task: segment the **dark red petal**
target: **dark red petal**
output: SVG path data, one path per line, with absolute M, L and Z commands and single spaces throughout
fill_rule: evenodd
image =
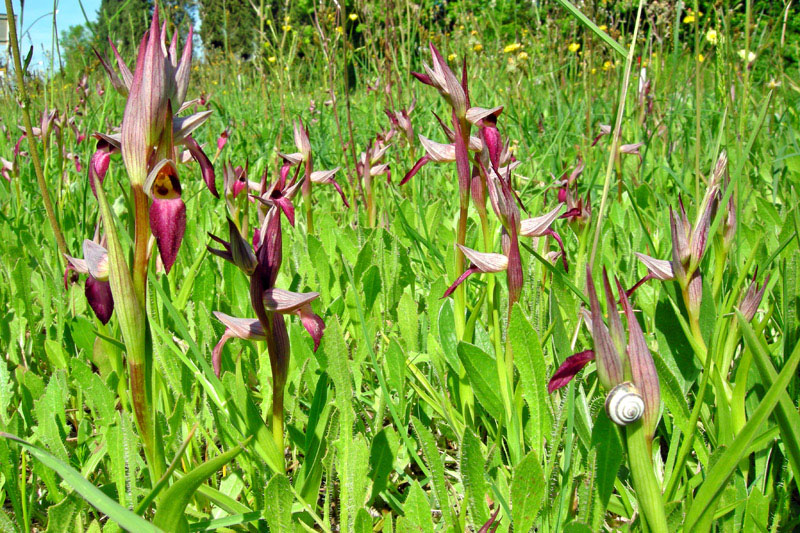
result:
M 220 377 L 221 367 L 222 350 L 226 342 L 231 338 L 230 332 L 227 328 L 225 332 L 213 349 L 212 354 L 212 363 L 215 375 L 219 378 Z
M 310 305 L 300 309 L 299 314 L 303 325 L 313 339 L 315 352 L 318 348 L 325 328 L 325 324 L 321 317 L 312 312 Z
M 425 155 L 417 161 L 409 172 L 403 178 L 400 183 L 401 186 L 407 182 L 426 164 L 431 160 L 429 156 Z
M 411 75 L 423 83 L 430 86 L 434 86 L 434 85 L 430 77 L 425 74 L 415 72 L 411 72 Z
M 476 265 L 471 265 L 445 292 L 441 298 L 445 298 L 451 295 L 454 291 L 466 278 L 475 273 L 481 271 Z
M 567 385 L 586 365 L 590 361 L 594 360 L 595 355 L 593 350 L 586 350 L 570 356 L 561 364 L 548 383 L 548 392 L 552 393 L 556 390 Z
M 569 272 L 568 267 L 564 245 L 558 233 L 553 230 L 549 228 L 543 234 L 552 236 L 557 242 L 560 248 L 562 255 L 562 262 L 565 272 Z
M 290 199 L 284 196 L 279 196 L 279 197 L 271 199 L 273 203 L 279 207 L 284 214 L 291 225 L 294 226 L 295 220 L 295 214 L 294 207 Z
M 490 518 L 480 529 L 477 533 L 494 533 L 499 525 L 500 524 L 499 520 L 496 524 L 495 522 L 500 510 L 499 505 Z M 492 527 L 493 523 L 495 525 Z M 490 531 L 490 526 L 492 528 Z
M 114 307 L 114 303 L 109 282 L 98 281 L 91 277 L 86 279 L 85 288 L 85 295 L 90 306 L 100 321 L 104 324 L 108 323 L 112 315 Z
M 332 178 L 331 183 L 340 195 L 345 206 L 349 208 L 350 206 L 347 200 L 339 183 L 334 179 L 333 180 Z
M 95 177 L 102 184 L 109 167 L 110 159 L 110 153 L 106 147 L 96 149 L 91 158 L 88 170 L 90 174 L 89 179 L 90 185 L 93 193 L 96 197 Z
M 636 289 L 648 281 L 656 278 L 652 274 L 648 272 L 648 274 L 644 277 L 635 283 L 631 288 L 626 291 L 626 296 L 630 297 Z
M 156 240 L 165 271 L 169 272 L 176 259 L 184 235 L 186 224 L 186 208 L 181 198 L 167 199 L 161 199 L 155 198 L 151 206 L 149 214 L 151 229 Z
M 219 198 L 215 183 L 215 173 L 213 165 L 207 156 L 194 138 L 190 134 L 184 141 L 184 142 L 192 156 L 200 165 L 203 179 L 211 193 L 217 198 Z
M 488 150 L 491 163 L 495 171 L 499 173 L 499 161 L 502 148 L 502 141 L 498 130 L 496 126 L 492 125 L 491 126 L 481 127 L 480 132 L 484 146 L 486 146 Z

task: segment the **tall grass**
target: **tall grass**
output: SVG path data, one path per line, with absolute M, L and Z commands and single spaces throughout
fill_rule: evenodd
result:
M 273 447 L 271 358 L 266 343 L 232 339 L 223 347 L 219 377 L 212 368 L 212 352 L 226 328 L 213 315 L 253 316 L 247 278 L 235 266 L 207 254 L 208 234 L 227 236 L 232 213 L 241 231 L 259 226 L 256 209 L 243 195 L 230 204 L 207 195 L 196 163 L 179 167 L 188 217 L 183 245 L 169 274 L 148 262 L 146 312 L 154 365 L 152 399 L 166 474 L 148 468 L 129 393 L 124 340 L 117 317 L 103 325 L 85 302 L 84 280 L 65 274 L 53 227 L 61 228 L 69 255 L 79 256 L 83 240 L 92 238 L 100 215 L 86 172 L 97 141 L 89 136 L 120 122 L 125 104 L 88 54 L 86 64 L 25 78 L 34 127 L 46 106 L 59 114 L 46 136 L 19 141 L 19 82 L 5 81 L 0 99 L 4 127 L 0 145 L 8 180 L 0 180 L 0 314 L 0 432 L 0 523 L 10 531 L 190 530 L 279 531 L 664 531 L 790 531 L 798 527 L 799 436 L 798 325 L 800 130 L 796 34 L 786 33 L 787 17 L 767 18 L 750 3 L 698 14 L 701 6 L 645 4 L 638 22 L 636 10 L 589 2 L 576 14 L 550 3 L 477 10 L 469 3 L 451 3 L 444 21 L 408 2 L 358 3 L 354 12 L 323 5 L 305 19 L 263 18 L 260 53 L 249 62 L 212 50 L 194 61 L 188 99 L 214 112 L 196 136 L 211 156 L 223 131 L 230 137 L 214 159 L 220 191 L 224 164 L 241 165 L 253 181 L 278 179 L 283 153 L 295 152 L 291 121 L 301 118 L 309 133 L 315 169 L 342 167 L 346 208 L 333 187 L 313 186 L 313 233 L 304 209 L 297 209 L 295 225 L 283 224 L 283 262 L 274 286 L 320 296 L 311 306 L 327 325 L 318 350 L 297 321 L 287 319 L 291 356 L 286 379 L 284 449 Z M 522 286 L 519 301 L 509 308 L 506 275 L 478 272 L 463 283 L 463 302 L 441 296 L 457 277 L 459 189 L 455 165 L 429 163 L 404 186 L 398 184 L 426 149 L 392 126 L 384 111 L 408 110 L 415 135 L 448 143 L 434 113 L 452 125 L 450 107 L 438 93 L 410 76 L 431 61 L 427 43 L 433 42 L 458 76 L 466 59 L 471 105 L 504 106 L 496 125 L 519 164 L 510 175 L 522 218 L 534 217 L 568 203 L 553 226 L 565 244 L 567 270 L 552 236 L 521 241 Z M 670 208 L 697 227 L 709 202 L 708 241 L 699 263 L 702 299 L 678 281 L 649 280 L 634 290 L 625 334 L 641 327 L 661 384 L 653 441 L 640 439 L 640 421 L 621 429 L 606 415 L 601 363 L 590 361 L 569 384 L 550 394 L 547 381 L 570 355 L 599 347 L 588 320 L 587 264 L 611 326 L 619 293 L 607 300 L 599 282 L 603 268 L 627 290 L 649 273 L 634 253 L 673 260 Z M 472 199 L 463 236 L 465 247 L 500 254 L 503 250 L 502 226 L 490 203 L 484 218 Z M 129 227 L 134 211 L 121 158 L 113 154 L 104 189 L 118 228 Z M 51 225 L 33 164 L 35 149 L 54 208 Z M 387 162 L 392 174 L 365 179 L 370 167 Z M 135 236 L 121 229 L 118 239 L 127 259 Z M 378 138 L 388 149 L 380 161 L 371 162 Z M 644 489 L 639 472 L 653 479 Z

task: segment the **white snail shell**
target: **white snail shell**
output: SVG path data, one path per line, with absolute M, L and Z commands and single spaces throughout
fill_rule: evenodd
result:
M 621 426 L 626 426 L 640 419 L 644 412 L 645 407 L 643 398 L 633 383 L 629 382 L 623 382 L 613 388 L 608 395 L 605 404 L 606 411 L 610 419 L 615 423 Z

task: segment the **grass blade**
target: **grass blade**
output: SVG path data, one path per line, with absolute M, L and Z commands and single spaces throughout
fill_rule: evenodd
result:
M 89 503 L 118 524 L 122 528 L 132 532 L 153 533 L 161 532 L 162 530 L 131 511 L 122 506 L 81 476 L 79 472 L 47 452 L 14 435 L 6 433 L 0 433 L 0 437 L 5 438 L 18 443 L 24 447 L 45 466 L 55 471 L 69 485 Z

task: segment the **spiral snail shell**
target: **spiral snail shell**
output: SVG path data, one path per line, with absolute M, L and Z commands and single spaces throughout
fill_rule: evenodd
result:
M 642 417 L 645 408 L 644 401 L 634 384 L 630 382 L 623 382 L 613 388 L 608 395 L 605 404 L 606 411 L 610 419 L 615 423 L 621 426 L 626 426 L 638 420 Z

